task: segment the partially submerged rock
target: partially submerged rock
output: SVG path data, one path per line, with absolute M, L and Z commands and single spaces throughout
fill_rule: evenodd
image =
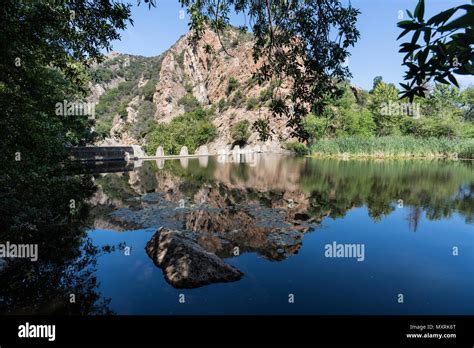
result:
M 160 228 L 146 245 L 146 252 L 156 265 L 162 269 L 166 280 L 176 288 L 195 288 L 212 283 L 237 281 L 242 277 L 243 273 L 231 266 L 225 263 L 216 255 L 206 251 L 194 241 L 188 238 L 178 231 L 174 231 L 164 228 Z

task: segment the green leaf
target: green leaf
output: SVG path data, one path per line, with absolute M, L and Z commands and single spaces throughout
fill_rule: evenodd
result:
M 431 35 L 431 30 L 430 28 L 426 28 L 425 32 L 424 33 L 424 42 L 425 40 L 426 44 L 429 44 L 430 43 Z
M 434 16 L 428 20 L 427 24 L 429 25 L 433 24 L 435 25 L 439 25 L 440 23 L 444 23 L 456 12 L 458 8 L 452 8 L 445 11 L 443 11 Z
M 410 90 L 410 86 L 409 85 L 404 83 L 400 83 L 401 86 L 406 90 Z
M 457 69 L 453 71 L 455 73 L 461 75 L 474 75 L 474 65 L 470 64 L 464 64 Z
M 421 31 L 416 31 L 413 36 L 411 42 L 412 44 L 416 44 L 417 40 L 418 41 Z
M 410 10 L 406 10 L 409 17 L 409 18 L 413 18 L 413 16 Z
M 468 47 L 473 44 L 474 44 L 474 37 L 464 33 L 458 33 L 451 36 L 451 37 L 459 46 L 463 46 Z
M 421 51 L 417 54 L 418 62 L 420 67 L 425 64 L 425 62 L 429 52 L 429 50 L 430 49 L 426 48 L 425 49 Z
M 464 15 L 452 21 L 445 25 L 438 28 L 438 32 L 443 32 L 452 30 L 457 29 L 462 29 L 466 27 L 468 27 L 474 23 L 474 12 L 472 12 Z
M 440 76 L 436 76 L 435 79 L 437 81 L 444 84 L 448 84 L 449 86 L 449 82 L 444 79 L 444 78 Z
M 404 29 L 401 34 L 397 37 L 397 41 L 398 40 L 409 32 L 410 32 L 410 29 Z
M 448 78 L 451 82 L 452 83 L 457 87 L 459 88 L 459 85 L 455 77 L 451 74 L 450 74 L 447 76 Z
M 424 12 L 424 0 L 419 0 L 419 1 L 415 9 L 414 15 L 420 22 L 423 20 Z
M 421 25 L 412 21 L 406 20 L 407 21 L 402 21 L 397 23 L 397 26 L 403 29 L 407 29 L 414 30 L 420 28 Z

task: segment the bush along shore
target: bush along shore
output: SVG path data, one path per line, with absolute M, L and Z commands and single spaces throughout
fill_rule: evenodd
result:
M 425 138 L 418 138 L 410 136 L 386 136 L 384 137 L 363 138 L 359 137 L 348 137 L 329 139 L 323 139 L 313 142 L 309 149 L 310 155 L 314 157 L 339 158 L 425 158 L 431 159 L 434 158 L 457 159 L 474 159 L 474 139 L 461 139 L 437 138 L 433 137 Z

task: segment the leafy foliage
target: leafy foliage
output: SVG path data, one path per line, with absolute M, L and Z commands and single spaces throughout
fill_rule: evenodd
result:
M 91 191 L 86 180 L 66 177 L 64 166 L 68 157 L 66 146 L 83 145 L 92 140 L 93 136 L 91 131 L 92 121 L 83 116 L 64 116 L 55 114 L 55 104 L 66 100 L 70 102 L 83 101 L 88 91 L 88 78 L 86 69 L 94 62 L 102 59 L 101 51 L 110 49 L 110 41 L 121 38 L 118 31 L 125 28 L 130 12 L 129 6 L 113 2 L 105 1 L 95 4 L 84 0 L 62 2 L 18 1 L 4 0 L 0 13 L 0 38 L 1 42 L 0 59 L 0 108 L 2 112 L 0 127 L 2 172 L 0 176 L 0 232 L 20 231 L 25 238 L 35 231 L 46 231 L 50 225 L 71 219 L 68 201 L 75 198 L 79 210 L 82 201 Z
M 240 87 L 240 83 L 239 82 L 236 78 L 231 76 L 228 81 L 227 89 L 226 91 L 226 95 L 229 96 L 232 92 L 236 90 Z
M 97 280 L 94 274 L 94 258 L 98 252 L 96 247 L 86 242 L 85 221 L 89 208 L 86 202 L 95 190 L 90 177 L 82 175 L 71 175 L 71 164 L 68 160 L 67 146 L 84 145 L 93 139 L 91 131 L 92 121 L 83 116 L 65 116 L 54 113 L 57 102 L 84 102 L 88 89 L 88 69 L 92 62 L 102 60 L 102 52 L 110 49 L 110 41 L 120 39 L 119 30 L 124 29 L 130 16 L 129 6 L 113 1 L 90 2 L 85 0 L 67 1 L 26 1 L 4 0 L 0 12 L 0 107 L 2 114 L 0 121 L 0 159 L 2 166 L 0 177 L 0 242 L 37 244 L 40 251 L 38 262 L 31 262 L 27 259 L 7 260 L 8 265 L 0 271 L 1 296 L 0 313 L 60 314 L 110 314 L 97 291 Z M 77 295 L 75 306 L 66 305 L 71 292 Z M 102 78 L 110 78 L 106 71 Z
M 308 135 L 304 130 L 303 123 L 304 117 L 312 110 L 319 114 L 327 104 L 328 97 L 333 98 L 341 93 L 335 83 L 351 76 L 344 62 L 349 55 L 348 48 L 356 43 L 359 33 L 355 26 L 356 19 L 359 11 L 350 5 L 344 7 L 341 0 L 322 0 L 308 1 L 304 0 L 282 1 L 223 0 L 216 2 L 212 0 L 193 1 L 189 0 L 180 0 L 181 4 L 186 7 L 190 16 L 189 26 L 193 34 L 191 40 L 193 44 L 197 44 L 207 26 L 219 34 L 229 26 L 230 11 L 245 14 L 252 24 L 252 31 L 255 37 L 253 52 L 254 60 L 263 62 L 256 75 L 260 83 L 266 81 L 285 78 L 292 83 L 290 94 L 282 99 L 271 103 L 272 113 L 276 116 L 284 114 L 291 116 L 288 125 L 293 129 L 294 135 L 302 139 L 307 139 Z M 154 6 L 156 1 L 150 0 L 149 4 Z
M 326 108 L 321 115 L 310 114 L 305 118 L 304 127 L 309 136 L 309 145 L 314 144 L 320 140 L 338 138 L 357 137 L 357 139 L 377 137 L 396 136 L 409 136 L 417 138 L 432 138 L 436 137 L 453 139 L 472 138 L 474 127 L 473 122 L 468 120 L 472 107 L 472 101 L 469 97 L 470 93 L 469 88 L 462 93 L 457 87 L 441 84 L 437 84 L 430 90 L 426 98 L 416 97 L 413 103 L 409 103 L 407 98 L 398 100 L 398 91 L 394 85 L 385 83 L 381 77 L 375 77 L 374 86 L 368 95 L 366 102 L 362 105 L 358 103 L 357 98 L 361 93 L 346 85 L 342 97 L 330 102 L 331 106 Z M 403 144 L 410 144 L 406 140 Z
M 246 143 L 251 134 L 250 129 L 249 131 L 250 124 L 248 120 L 242 120 L 238 122 L 232 127 L 231 133 L 232 139 L 233 139 L 235 144 L 237 144 L 242 145 Z
M 272 138 L 272 134 L 274 134 L 274 131 L 270 128 L 269 124 L 269 120 L 264 118 L 260 118 L 256 120 L 252 126 L 253 130 L 257 131 L 259 140 L 264 142 Z
M 402 62 L 408 69 L 404 79 L 409 82 L 400 84 L 405 89 L 401 97 L 407 97 L 412 101 L 415 96 L 425 96 L 427 82 L 433 79 L 438 82 L 446 84 L 450 83 L 459 87 L 454 74 L 465 75 L 474 75 L 474 52 L 472 48 L 474 44 L 474 5 L 466 4 L 450 8 L 435 15 L 427 20 L 424 19 L 425 7 L 424 0 L 419 0 L 414 12 L 407 11 L 410 20 L 400 21 L 397 26 L 403 30 L 398 39 L 412 32 L 411 42 L 402 43 L 400 52 L 406 53 Z M 419 44 L 420 36 L 424 42 Z M 461 15 L 455 17 L 456 13 Z
M 190 93 L 188 93 L 181 97 L 178 101 L 178 105 L 184 106 L 183 107 L 185 112 L 189 112 L 199 107 L 200 105 L 199 101 Z
M 125 127 L 132 132 L 132 136 L 139 140 L 143 137 L 143 132 L 151 126 L 155 115 L 150 106 L 154 96 L 157 81 L 155 77 L 156 73 L 161 67 L 164 55 L 148 58 L 121 54 L 107 60 L 94 69 L 90 70 L 90 76 L 95 77 L 100 76 L 102 71 L 112 71 L 112 79 L 126 79 L 111 89 L 108 85 L 111 81 L 96 80 L 96 82 L 105 87 L 106 91 L 99 99 L 96 109 L 96 132 L 99 137 L 104 138 L 110 136 L 113 120 L 117 114 L 126 122 L 128 114 L 127 108 L 131 107 L 138 112 L 138 120 L 132 123 L 125 123 Z M 143 96 L 144 101 L 140 98 L 131 105 L 131 100 L 137 96 Z M 139 88 L 139 82 L 143 79 L 147 79 L 146 83 Z
M 283 145 L 284 148 L 288 150 L 293 152 L 298 155 L 301 156 L 308 154 L 308 150 L 309 151 L 306 145 L 302 143 L 295 141 L 291 141 L 293 142 L 285 142 Z
M 397 101 L 398 97 L 398 92 L 396 88 L 393 84 L 387 84 L 381 80 L 375 84 L 374 80 L 374 89 L 370 92 L 371 96 L 368 107 L 370 111 L 374 116 L 374 122 L 376 126 L 376 133 L 381 136 L 394 135 L 399 134 L 398 123 L 398 118 L 388 113 L 383 112 L 384 105 L 387 105 L 388 103 Z
M 210 120 L 211 114 L 202 108 L 198 108 L 193 111 L 185 113 L 173 119 L 169 124 L 161 123 L 155 124 L 153 128 L 147 137 L 146 153 L 154 155 L 158 146 L 162 146 L 166 154 L 174 155 L 179 154 L 182 146 L 187 146 L 189 153 L 194 153 L 198 147 L 211 141 L 217 136 L 217 130 Z

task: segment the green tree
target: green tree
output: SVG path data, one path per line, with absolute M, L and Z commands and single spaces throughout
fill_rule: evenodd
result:
M 462 93 L 462 97 L 464 109 L 464 119 L 468 121 L 474 121 L 474 86 L 470 86 L 470 87 L 465 89 Z
M 211 141 L 217 136 L 217 130 L 210 120 L 210 115 L 208 111 L 198 108 L 190 112 L 187 112 L 173 119 L 169 124 L 161 123 L 155 124 L 151 131 L 147 136 L 147 141 L 146 150 L 149 155 L 154 155 L 158 146 L 162 146 L 166 154 L 175 155 L 179 153 L 182 146 L 187 146 L 189 153 L 194 153 L 198 147 Z
M 88 211 L 87 199 L 93 194 L 94 188 L 90 176 L 72 175 L 74 169 L 68 159 L 67 146 L 84 144 L 92 139 L 92 121 L 86 116 L 56 114 L 56 102 L 83 102 L 88 91 L 87 66 L 101 58 L 101 52 L 110 48 L 110 42 L 120 38 L 118 29 L 124 29 L 130 14 L 129 6 L 112 1 L 27 1 L 3 0 L 0 12 L 0 152 L 0 243 L 33 243 L 38 245 L 40 256 L 36 263 L 25 259 L 7 260 L 0 273 L 0 297 L 5 300 L 0 303 L 0 313 L 59 314 L 110 314 L 106 304 L 100 301 L 94 269 L 95 256 L 99 252 L 96 247 L 87 243 L 85 221 Z M 75 306 L 68 305 L 71 292 L 77 295 Z
M 242 120 L 238 122 L 232 127 L 231 133 L 232 139 L 233 139 L 235 144 L 244 145 L 247 141 L 251 134 L 250 129 L 249 131 L 250 124 L 248 120 Z
M 195 1 L 191 0 L 178 0 L 187 9 L 190 16 L 189 26 L 192 32 L 192 43 L 198 44 L 206 27 L 220 34 L 230 25 L 230 13 L 244 14 L 252 25 L 252 32 L 255 37 L 253 52 L 254 59 L 262 63 L 255 75 L 260 83 L 280 79 L 284 76 L 291 84 L 289 95 L 271 103 L 271 109 L 274 116 L 285 114 L 290 116 L 288 123 L 295 136 L 303 140 L 309 136 L 304 130 L 304 117 L 315 108 L 318 114 L 325 108 L 328 96 L 333 98 L 341 93 L 336 84 L 350 76 L 349 70 L 344 63 L 349 55 L 348 49 L 358 41 L 359 33 L 355 26 L 359 11 L 350 5 L 345 6 L 341 0 L 298 0 L 286 1 L 222 0 L 218 1 L 210 0 Z M 156 6 L 157 0 L 145 0 L 151 6 Z M 241 30 L 248 30 L 245 26 Z
M 61 221 L 69 215 L 69 201 L 74 198 L 79 209 L 81 200 L 91 191 L 85 188 L 78 189 L 85 184 L 80 178 L 66 178 L 64 171 L 67 155 L 66 146 L 84 144 L 92 139 L 92 121 L 86 116 L 66 116 L 56 113 L 56 103 L 65 101 L 72 102 L 82 102 L 88 92 L 86 67 L 101 58 L 101 51 L 110 49 L 110 41 L 119 39 L 118 29 L 124 29 L 130 14 L 129 6 L 110 1 L 102 1 L 98 3 L 82 0 L 70 2 L 52 1 L 24 1 L 4 0 L 0 13 L 0 107 L 2 114 L 0 121 L 0 160 L 2 164 L 0 179 L 0 231 L 21 230 L 26 237 L 30 231 L 39 230 L 56 221 Z
M 373 115 L 376 128 L 376 132 L 379 136 L 399 134 L 399 116 L 391 111 L 391 102 L 398 102 L 398 92 L 396 88 L 393 84 L 388 84 L 382 81 L 379 81 L 371 92 L 368 108 Z

